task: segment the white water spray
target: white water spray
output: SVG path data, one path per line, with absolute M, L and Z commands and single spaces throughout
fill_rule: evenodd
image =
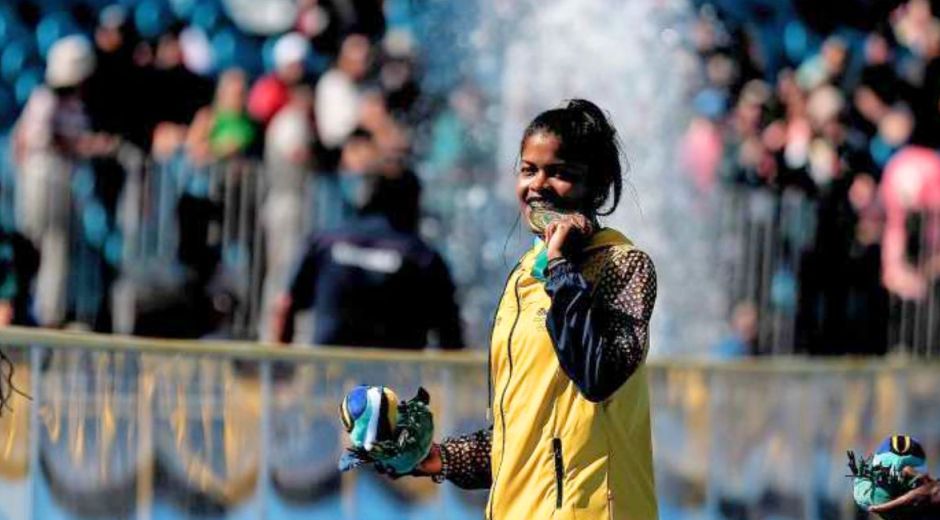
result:
M 511 172 L 518 155 L 519 140 L 526 124 L 540 112 L 575 97 L 589 99 L 608 111 L 621 137 L 629 167 L 624 198 L 618 210 L 604 222 L 624 232 L 654 258 L 660 283 L 652 327 L 653 356 L 704 353 L 714 343 L 723 325 L 724 308 L 722 287 L 711 262 L 714 236 L 708 217 L 702 214 L 691 180 L 677 167 L 678 141 L 690 117 L 689 84 L 696 79 L 696 59 L 683 43 L 683 34 L 689 34 L 693 13 L 687 0 L 480 0 L 478 21 L 467 36 L 466 58 L 474 63 L 463 65 L 492 96 L 494 103 L 489 122 L 498 138 L 497 167 L 500 172 Z M 494 196 L 513 205 L 512 176 L 499 174 Z

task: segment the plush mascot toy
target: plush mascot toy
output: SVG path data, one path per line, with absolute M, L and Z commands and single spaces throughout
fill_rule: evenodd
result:
M 365 464 L 372 463 L 389 473 L 401 475 L 411 473 L 415 468 L 429 453 L 433 437 L 433 417 L 429 407 L 429 395 L 423 387 L 412 400 L 399 402 L 396 393 L 387 387 L 373 386 L 357 386 L 346 395 L 340 407 L 341 418 L 350 439 L 351 445 L 339 460 L 339 471 L 347 471 Z
M 884 440 L 874 453 L 867 458 L 859 457 L 852 451 L 848 451 L 849 467 L 854 478 L 853 497 L 858 506 L 866 510 L 871 506 L 885 503 L 906 493 L 919 485 L 918 479 L 903 474 L 904 467 L 910 467 L 918 473 L 926 473 L 926 457 L 922 446 L 918 441 L 908 435 L 894 435 Z M 891 516 L 884 516 L 890 520 Z

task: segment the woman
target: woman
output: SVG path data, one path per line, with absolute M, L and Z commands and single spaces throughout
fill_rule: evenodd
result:
M 619 202 L 622 189 L 622 171 L 617 133 L 601 110 L 589 101 L 572 100 L 563 108 L 546 111 L 530 123 L 523 136 L 516 192 L 522 215 L 540 240 L 524 255 L 510 275 L 495 318 L 490 355 L 494 418 L 493 428 L 441 442 L 418 469 L 438 481 L 449 480 L 463 488 L 491 488 L 486 517 L 491 520 L 559 518 L 646 520 L 657 518 L 651 451 L 649 397 L 644 362 L 648 345 L 648 325 L 656 294 L 656 275 L 651 259 L 617 231 L 599 227 L 597 217 L 610 214 Z M 556 217 L 543 227 L 545 213 Z
M 187 144 L 190 158 L 196 165 L 203 165 L 217 159 L 222 160 L 230 158 L 248 150 L 256 138 L 256 130 L 245 108 L 245 102 L 247 87 L 247 80 L 244 72 L 239 69 L 229 69 L 220 76 L 213 105 L 200 109 L 194 117 L 187 136 Z

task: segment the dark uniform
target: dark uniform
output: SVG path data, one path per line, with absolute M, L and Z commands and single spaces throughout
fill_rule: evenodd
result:
M 315 332 L 313 338 L 304 338 L 314 344 L 414 349 L 426 347 L 429 332 L 436 331 L 441 348 L 462 348 L 463 344 L 458 310 L 454 296 L 454 286 L 443 259 L 414 233 L 394 226 L 382 214 L 367 214 L 335 230 L 316 236 L 308 246 L 292 278 L 289 289 L 292 305 L 291 312 L 311 308 L 315 308 Z

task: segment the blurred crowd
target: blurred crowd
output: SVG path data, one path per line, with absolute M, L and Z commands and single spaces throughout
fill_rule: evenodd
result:
M 227 335 L 274 340 L 375 343 L 379 335 L 350 340 L 346 316 L 383 316 L 375 330 L 393 330 L 415 348 L 426 331 L 442 345 L 463 345 L 455 293 L 460 292 L 462 317 L 483 341 L 491 295 L 488 288 L 501 280 L 504 237 L 496 232 L 510 216 L 493 199 L 494 145 L 482 92 L 467 81 L 427 92 L 417 40 L 406 0 L 308 0 L 264 3 L 271 9 L 238 11 L 236 2 L 177 0 L 16 0 L 0 5 L 0 119 L 10 168 L 0 169 L 0 322 L 180 337 Z M 898 342 L 932 347 L 940 338 L 940 205 L 940 9 L 930 0 L 894 0 L 876 12 L 853 15 L 853 0 L 819 13 L 805 0 L 698 0 L 690 34 L 702 73 L 691 95 L 692 116 L 679 155 L 701 194 L 732 193 L 718 222 L 734 221 L 735 244 L 719 242 L 743 267 L 731 270 L 730 334 L 713 351 L 724 356 L 769 352 L 882 353 Z M 146 240 L 173 246 L 172 261 L 138 262 Z M 386 311 L 398 301 L 419 302 L 408 316 Z M 293 322 L 311 308 L 320 327 Z M 150 224 L 127 219 L 134 211 L 158 216 Z M 240 232 L 237 247 L 225 245 L 234 227 Z M 321 281 L 311 273 L 334 273 Z M 415 330 L 396 329 L 406 320 Z
M 718 347 L 724 353 L 759 353 L 755 329 L 758 315 L 793 306 L 796 350 L 816 354 L 884 353 L 889 343 L 889 319 L 916 319 L 898 316 L 903 305 L 923 308 L 908 315 L 932 315 L 940 286 L 940 219 L 940 158 L 940 9 L 928 0 L 895 1 L 881 16 L 855 16 L 863 6 L 848 1 L 825 9 L 825 25 L 808 15 L 817 9 L 805 2 L 772 2 L 760 9 L 751 2 L 700 2 L 692 37 L 701 61 L 703 81 L 693 94 L 694 116 L 685 135 L 682 157 L 698 189 L 707 194 L 717 185 L 745 197 L 764 196 L 776 202 L 771 239 L 780 243 L 774 255 L 796 259 L 775 272 L 767 301 L 736 301 L 732 319 L 735 336 Z M 810 212 L 798 222 L 783 216 L 781 200 L 809 201 Z M 920 329 L 932 344 L 940 341 L 937 319 L 892 326 L 902 329 Z M 811 227 L 816 231 L 808 236 L 800 231 Z M 852 22 L 863 17 L 864 27 Z
M 418 206 L 421 187 L 413 168 L 418 120 L 435 121 L 427 131 L 444 135 L 432 141 L 443 144 L 425 152 L 447 167 L 448 138 L 459 139 L 463 117 L 476 117 L 459 108 L 478 94 L 458 89 L 454 103 L 434 103 L 422 95 L 414 37 L 400 19 L 402 2 L 315 0 L 285 3 L 277 13 L 237 12 L 221 3 L 151 0 L 110 4 L 88 0 L 53 3 L 20 0 L 0 5 L 0 35 L 4 48 L 0 61 L 14 80 L 12 90 L 0 82 L 0 104 L 9 115 L 11 105 L 22 104 L 9 136 L 15 191 L 14 215 L 1 218 L 0 253 L 0 322 L 184 337 L 227 334 L 225 324 L 237 302 L 224 287 L 224 252 L 214 246 L 222 205 L 192 178 L 174 199 L 178 246 L 172 269 L 160 265 L 158 271 L 128 269 L 121 217 L 131 170 L 145 161 L 206 172 L 214 165 L 245 160 L 261 166 L 263 201 L 239 218 L 257 218 L 262 230 L 264 286 L 258 328 L 248 336 L 280 340 L 273 318 L 279 299 L 302 292 L 317 316 L 304 342 L 376 345 L 377 333 L 390 346 L 423 348 L 430 333 L 445 348 L 463 346 L 453 282 L 441 257 L 418 237 Z M 394 306 L 413 302 L 427 292 L 427 311 L 411 310 L 409 331 L 390 321 L 403 319 Z M 353 307 L 357 316 L 369 316 L 376 333 L 352 336 L 348 329 L 367 325 L 334 319 Z M 296 264 L 311 257 L 334 278 L 325 281 L 308 272 L 294 280 Z M 127 304 L 134 309 L 130 322 L 115 315 Z M 272 20 L 286 17 L 276 29 L 254 27 Z M 398 12 L 398 27 L 389 27 L 388 12 Z M 458 136 L 448 131 L 456 119 Z

